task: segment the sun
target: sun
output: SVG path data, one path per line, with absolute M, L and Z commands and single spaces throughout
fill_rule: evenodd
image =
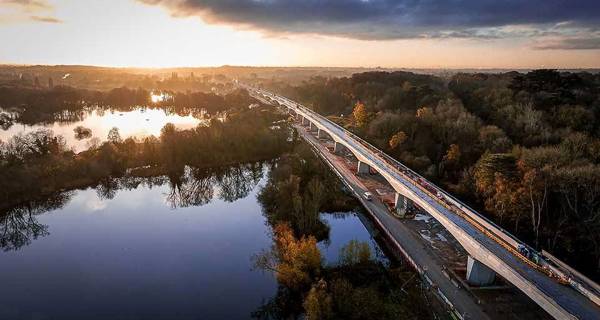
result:
M 162 93 L 158 94 L 152 93 L 151 95 L 151 99 L 152 103 L 157 103 L 165 101 L 166 95 Z

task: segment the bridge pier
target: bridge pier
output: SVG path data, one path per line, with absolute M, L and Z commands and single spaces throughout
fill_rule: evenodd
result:
M 468 258 L 467 271 L 467 282 L 472 285 L 479 286 L 483 286 L 490 285 L 494 282 L 495 278 L 495 272 L 491 269 L 482 263 L 473 258 L 469 254 Z
M 317 138 L 320 139 L 326 138 L 326 134 L 323 130 L 319 129 L 317 131 Z
M 309 121 L 309 131 L 311 132 L 315 130 L 315 129 L 319 130 L 318 129 L 313 123 Z
M 301 123 L 304 127 L 305 126 L 310 124 L 310 121 L 304 117 L 302 115 L 301 117 Z
M 369 174 L 370 172 L 370 166 L 367 164 L 359 160 L 358 163 L 357 168 L 357 172 L 360 174 L 364 173 L 365 174 Z
M 405 217 L 408 206 L 408 201 L 409 201 L 406 197 L 399 193 L 395 193 L 395 207 L 394 207 L 397 213 L 400 217 Z
M 344 152 L 345 146 L 342 144 L 338 142 L 334 141 L 334 153 L 340 155 L 342 155 Z

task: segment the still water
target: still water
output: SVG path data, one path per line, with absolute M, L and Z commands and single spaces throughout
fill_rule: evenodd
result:
M 167 178 L 149 183 L 124 183 L 110 191 L 106 188 L 90 189 L 68 193 L 59 208 L 40 212 L 34 215 L 8 216 L 0 219 L 0 235 L 4 251 L 0 251 L 0 319 L 249 319 L 251 313 L 276 294 L 277 282 L 272 274 L 253 269 L 252 256 L 272 245 L 270 229 L 256 195 L 267 181 L 269 166 L 257 165 L 253 170 L 234 168 L 240 175 L 230 178 L 207 179 L 200 201 L 184 201 L 186 188 L 198 188 L 199 183 L 192 182 L 175 189 Z M 367 241 L 380 257 L 381 252 L 355 212 L 320 215 L 330 227 L 329 239 L 319 244 L 327 263 L 335 262 L 340 248 L 353 239 Z M 31 232 L 32 227 L 41 232 Z
M 65 115 L 60 113 L 53 116 L 57 118 L 67 117 L 61 121 L 49 121 L 49 123 L 41 123 L 31 124 L 15 123 L 0 129 L 0 140 L 6 141 L 15 135 L 20 133 L 24 134 L 41 129 L 50 129 L 56 134 L 64 137 L 69 148 L 73 148 L 76 153 L 87 149 L 91 139 L 97 138 L 101 141 L 105 141 L 110 130 L 114 127 L 118 128 L 120 134 L 123 139 L 130 137 L 142 138 L 150 135 L 159 136 L 161 130 L 166 123 L 171 123 L 180 129 L 188 129 L 193 128 L 203 121 L 190 114 L 182 115 L 167 112 L 161 109 L 138 108 L 130 111 L 123 111 L 95 109 L 87 111 L 78 111 Z M 82 126 L 91 130 L 91 136 L 82 139 L 75 136 L 74 128 Z

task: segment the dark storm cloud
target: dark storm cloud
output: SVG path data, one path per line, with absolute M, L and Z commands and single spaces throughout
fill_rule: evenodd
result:
M 225 0 L 138 0 L 145 3 L 164 6 L 177 16 L 199 16 L 208 22 L 235 24 L 256 28 L 271 32 L 328 34 L 361 39 L 390 39 L 439 37 L 490 38 L 501 36 L 494 28 L 513 25 L 535 25 L 542 28 L 561 22 L 568 21 L 573 25 L 587 27 L 600 25 L 600 0 L 399 0 Z

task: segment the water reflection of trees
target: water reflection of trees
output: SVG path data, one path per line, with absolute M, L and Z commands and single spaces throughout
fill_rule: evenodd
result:
M 98 197 L 102 200 L 109 200 L 114 198 L 118 192 L 122 187 L 120 181 L 125 179 L 121 179 L 109 177 L 101 180 L 95 187 Z
M 206 168 L 186 167 L 181 173 L 168 176 L 156 176 L 142 177 L 130 175 L 126 175 L 120 178 L 108 178 L 100 180 L 95 187 L 97 196 L 102 200 L 111 200 L 117 195 L 119 191 L 136 189 L 140 187 L 150 188 L 168 185 L 170 190 L 165 193 L 165 202 L 173 208 L 207 205 L 216 197 L 228 202 L 232 202 L 245 197 L 257 186 L 263 176 L 264 165 L 259 162 L 219 168 Z M 74 196 L 74 191 L 56 193 L 45 200 L 33 200 L 0 213 L 0 248 L 6 251 L 19 249 L 30 244 L 32 240 L 49 235 L 48 226 L 39 223 L 36 216 L 52 210 L 60 209 Z
M 99 198 L 105 200 L 113 199 L 119 191 L 125 189 L 129 190 L 136 189 L 141 185 L 150 188 L 167 184 L 170 190 L 165 193 L 165 201 L 173 208 L 200 206 L 210 203 L 217 195 L 219 199 L 230 202 L 246 197 L 256 186 L 263 176 L 263 163 L 257 162 L 217 168 L 200 168 L 188 166 L 183 167 L 181 172 L 175 171 L 166 176 L 148 177 L 139 177 L 128 175 L 121 178 L 109 178 L 101 180 L 95 187 Z
M 219 188 L 219 198 L 227 202 L 232 202 L 242 198 L 245 198 L 258 183 L 263 175 L 262 165 L 256 163 L 252 164 L 248 164 L 241 166 L 235 166 L 229 167 L 224 171 L 216 175 Z
M 62 192 L 43 200 L 36 200 L 0 213 L 0 248 L 5 251 L 17 250 L 24 246 L 29 245 L 32 240 L 49 235 L 48 226 L 39 223 L 36 216 L 45 212 L 62 208 L 68 202 L 72 196 L 74 192 Z
M 3 130 L 7 130 L 11 127 L 12 127 L 15 122 L 14 116 L 8 113 L 0 112 L 0 128 Z
M 173 208 L 196 206 L 201 206 L 210 203 L 217 195 L 219 199 L 230 202 L 246 197 L 256 186 L 263 176 L 263 166 L 262 162 L 257 162 L 217 168 L 201 168 L 186 166 L 180 171 L 171 171 L 168 176 L 145 177 L 139 177 L 127 175 L 121 178 L 107 178 L 100 181 L 95 187 L 99 199 L 108 200 L 113 199 L 120 190 L 128 190 L 137 189 L 140 185 L 150 188 L 167 184 L 170 190 L 165 193 L 165 201 Z
M 251 163 L 219 168 L 202 168 L 186 167 L 184 174 L 177 177 L 169 177 L 170 186 L 170 190 L 166 198 L 167 203 L 173 208 L 205 205 L 211 202 L 215 196 L 215 189 L 219 190 L 218 194 L 218 198 L 228 202 L 232 202 L 245 197 L 256 187 L 263 175 L 263 165 L 260 163 Z
M 166 195 L 166 200 L 172 208 L 195 206 L 199 206 L 207 204 L 212 201 L 214 194 L 214 177 L 210 169 L 203 169 L 186 167 L 185 172 L 182 176 L 175 175 L 169 177 L 170 190 Z

